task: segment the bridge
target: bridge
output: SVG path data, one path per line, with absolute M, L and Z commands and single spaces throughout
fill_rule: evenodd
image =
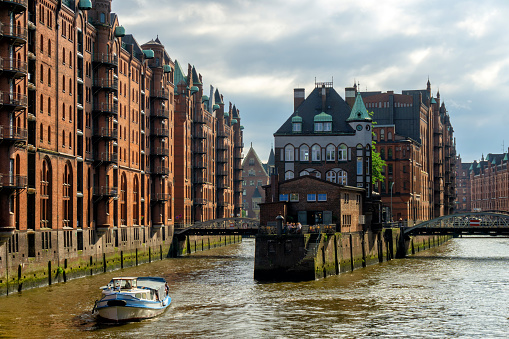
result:
M 422 235 L 489 235 L 493 236 L 504 235 L 509 235 L 509 212 L 491 211 L 489 212 L 473 212 L 454 214 L 440 217 L 419 224 L 413 227 L 407 227 L 403 228 L 403 234 L 409 236 Z
M 195 235 L 254 235 L 258 233 L 259 229 L 259 219 L 243 218 L 238 217 L 236 218 L 229 218 L 215 219 L 207 221 L 190 224 L 175 224 L 174 233 L 176 236 Z

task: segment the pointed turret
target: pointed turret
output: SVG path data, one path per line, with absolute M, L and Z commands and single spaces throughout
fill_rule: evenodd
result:
M 365 106 L 360 92 L 356 95 L 356 99 L 349 117 L 347 120 L 348 122 L 355 121 L 372 121 L 372 119 L 368 113 L 368 112 Z

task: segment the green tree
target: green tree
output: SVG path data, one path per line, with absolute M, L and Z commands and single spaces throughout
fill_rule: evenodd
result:
M 385 180 L 385 176 L 381 173 L 383 173 L 383 169 L 386 165 L 386 162 L 382 159 L 381 158 L 380 153 L 376 151 L 376 142 L 373 137 L 372 144 L 372 154 L 371 159 L 372 157 L 372 185 L 376 184 L 376 182 Z M 375 112 L 369 112 L 369 116 L 373 117 L 374 113 Z M 371 125 L 375 125 L 377 124 L 374 120 Z M 374 132 L 372 132 L 372 133 L 374 137 Z

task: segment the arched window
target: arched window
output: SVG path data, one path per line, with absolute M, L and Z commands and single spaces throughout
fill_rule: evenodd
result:
M 52 51 L 52 46 L 51 39 L 48 39 L 48 56 L 51 57 Z
M 39 108 L 40 106 L 40 112 L 43 113 L 44 99 L 42 93 L 40 96 L 40 101 L 39 106 L 40 104 Z
M 381 148 L 383 149 L 380 149 L 380 158 L 383 160 L 385 160 L 385 149 Z
M 392 134 L 393 133 L 389 132 L 387 134 L 387 139 L 388 141 L 392 141 Z
M 72 169 L 70 163 L 67 163 L 64 168 L 63 189 L 62 204 L 63 202 L 63 227 L 72 227 L 73 213 L 72 198 L 72 179 L 73 181 Z
M 299 173 L 299 176 L 305 176 L 311 174 L 306 170 L 302 171 Z
M 385 140 L 385 131 L 386 130 L 382 129 L 380 131 L 380 140 L 383 141 Z
M 48 134 L 47 132 L 48 136 L 48 144 L 51 144 L 51 126 L 48 126 Z
M 49 160 L 47 158 L 43 160 L 41 172 L 40 191 L 40 228 L 51 228 L 52 201 L 51 184 L 52 186 L 51 173 L 51 168 Z
M 134 225 L 138 225 L 140 224 L 139 215 L 139 198 L 140 194 L 139 189 L 138 178 L 136 175 L 134 179 L 133 196 L 133 223 Z
M 328 145 L 326 149 L 326 161 L 335 161 L 335 146 L 333 145 Z
M 313 146 L 312 147 L 312 161 L 320 161 L 321 159 L 321 147 L 319 145 L 315 145 Z
M 66 136 L 65 135 L 65 131 L 62 131 L 62 147 L 65 147 L 65 140 Z
M 48 97 L 48 107 L 47 112 L 50 117 L 51 114 L 51 97 Z
M 341 144 L 339 147 L 338 152 L 338 160 L 341 161 L 346 161 L 347 159 L 347 146 L 345 144 Z
M 294 149 L 293 145 L 287 145 L 285 148 L 285 161 L 294 161 Z
M 301 145 L 300 148 L 300 161 L 309 161 L 309 147 L 306 145 Z
M 72 149 L 72 132 L 69 132 L 69 149 Z
M 43 66 L 41 63 L 40 68 L 40 82 L 43 83 L 43 78 L 44 74 L 43 70 Z
M 66 62 L 66 52 L 65 48 L 63 48 L 62 58 L 62 62 L 65 66 Z
M 345 185 L 347 185 L 347 172 L 343 170 L 339 170 L 337 174 L 337 183 Z
M 393 157 L 393 152 L 392 148 L 388 148 L 388 158 L 390 161 Z
M 330 182 L 336 183 L 336 176 L 337 178 L 336 172 L 332 171 L 328 171 L 326 174 L 326 180 Z
M 293 179 L 294 177 L 294 172 L 292 171 L 287 171 L 285 174 L 285 180 Z
M 39 138 L 42 142 L 43 138 L 43 125 L 41 122 L 40 127 L 40 131 L 39 135 L 40 133 L 40 138 Z
M 125 173 L 123 173 L 121 179 L 120 203 L 121 213 L 121 225 L 127 225 L 127 182 Z

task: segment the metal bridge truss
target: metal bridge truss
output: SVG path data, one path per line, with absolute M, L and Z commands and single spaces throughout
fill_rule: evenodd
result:
M 259 220 L 250 218 L 224 218 L 222 219 L 217 219 L 201 222 L 194 223 L 190 225 L 176 226 L 174 232 L 177 235 L 253 235 L 259 232 Z
M 404 235 L 453 235 L 457 234 L 472 235 L 509 235 L 509 214 L 500 212 L 471 212 L 467 213 L 454 214 L 433 219 L 419 224 L 413 227 L 405 228 Z

